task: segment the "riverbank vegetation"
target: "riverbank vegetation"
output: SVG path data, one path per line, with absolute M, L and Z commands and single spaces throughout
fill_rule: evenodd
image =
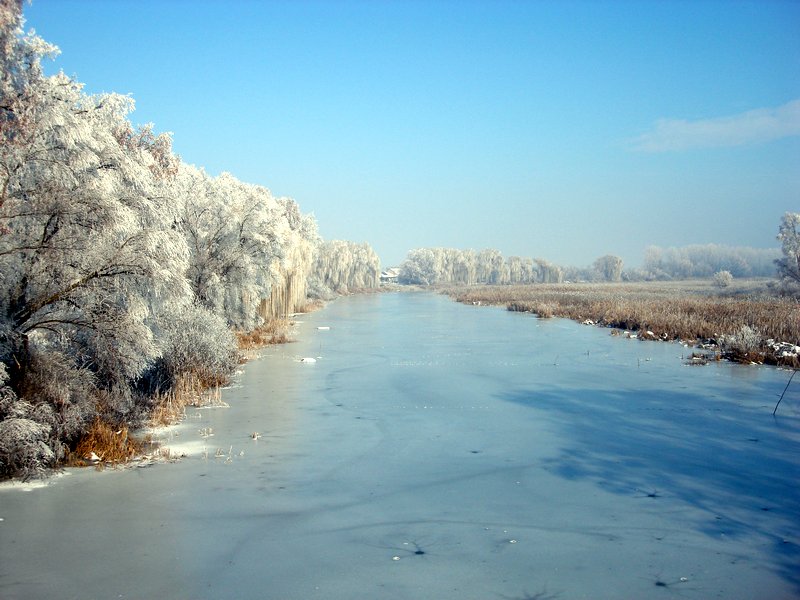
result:
M 551 285 L 446 287 L 440 290 L 460 302 L 477 305 L 502 305 L 513 311 L 529 312 L 542 317 L 563 317 L 581 322 L 636 332 L 641 339 L 677 340 L 714 346 L 725 356 L 735 360 L 758 362 L 800 367 L 797 347 L 800 343 L 800 304 L 796 298 L 772 293 L 764 280 L 742 282 L 723 292 L 709 280 L 694 280 L 685 282 L 650 282 L 607 284 L 569 284 Z
M 225 384 L 241 360 L 241 347 L 286 340 L 286 332 L 274 326 L 308 305 L 309 281 L 319 290 L 372 283 L 380 269 L 372 250 L 362 244 L 348 268 L 319 271 L 319 257 L 328 253 L 312 215 L 303 214 L 293 199 L 273 196 L 267 188 L 242 182 L 227 172 L 215 177 L 183 161 L 173 152 L 170 134 L 156 134 L 151 126 L 135 127 L 128 119 L 135 106 L 131 97 L 115 94 L 87 95 L 79 82 L 63 74 L 45 76 L 41 60 L 55 56 L 59 50 L 33 34 L 23 34 L 22 1 L 0 2 L 0 476 L 34 476 L 80 452 L 96 453 L 102 461 L 110 459 L 109 444 L 154 415 L 165 421 L 204 390 Z M 336 259 L 344 264 L 355 247 L 344 245 Z
M 641 339 L 682 340 L 718 348 L 721 356 L 743 362 L 765 362 L 796 367 L 800 366 L 800 214 L 786 212 L 779 225 L 777 238 L 781 243 L 781 249 L 759 249 L 708 244 L 664 249 L 653 246 L 647 249 L 643 269 L 624 271 L 622 258 L 610 254 L 602 256 L 587 268 L 560 267 L 541 259 L 510 257 L 505 260 L 498 250 L 490 249 L 479 252 L 446 248 L 423 248 L 410 251 L 400 270 L 399 283 L 438 288 L 464 304 L 505 305 L 509 310 L 534 313 L 542 318 L 557 316 L 639 333 Z

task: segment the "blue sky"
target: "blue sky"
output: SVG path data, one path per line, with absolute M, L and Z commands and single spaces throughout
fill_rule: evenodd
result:
M 314 212 L 324 238 L 370 242 L 386 265 L 399 263 L 409 249 L 423 246 L 494 247 L 509 255 L 540 257 L 580 267 L 607 253 L 619 254 L 630 267 L 640 264 L 645 246 L 702 243 L 774 247 L 779 219 L 785 211 L 800 211 L 800 2 L 710 2 L 682 0 L 667 2 L 357 1 L 35 0 L 24 8 L 28 27 L 63 51 L 47 70 L 75 76 L 89 93 L 114 91 L 133 95 L 138 107 L 131 120 L 174 133 L 174 147 L 184 160 L 217 174 L 223 170 L 297 200 L 304 212 Z

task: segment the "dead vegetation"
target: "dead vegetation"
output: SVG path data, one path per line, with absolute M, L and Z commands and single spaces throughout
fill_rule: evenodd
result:
M 117 465 L 127 463 L 142 452 L 143 444 L 129 434 L 127 425 L 117 427 L 96 417 L 82 437 L 70 457 L 67 464 L 74 465 L 95 465 L 99 467 L 106 465 Z
M 516 286 L 478 286 L 445 288 L 444 292 L 463 304 L 505 305 L 509 310 L 534 313 L 542 317 L 557 316 L 604 326 L 639 332 L 642 339 L 680 340 L 719 346 L 726 357 L 743 362 L 763 362 L 798 367 L 800 362 L 796 354 L 786 351 L 787 347 L 800 345 L 800 304 L 796 299 L 774 295 L 764 288 L 754 286 L 731 293 L 722 293 L 708 282 L 693 281 L 677 283 L 563 284 Z
M 183 420 L 187 407 L 225 406 L 221 398 L 220 386 L 227 382 L 216 382 L 212 384 L 200 378 L 194 373 L 183 373 L 177 380 L 171 389 L 165 392 L 160 392 L 155 395 L 154 406 L 150 414 L 149 423 L 153 427 L 170 425 Z
M 288 333 L 293 323 L 289 319 L 281 318 L 268 319 L 263 325 L 247 332 L 236 332 L 236 336 L 239 350 L 246 352 L 251 351 L 269 345 L 285 343 L 289 341 Z

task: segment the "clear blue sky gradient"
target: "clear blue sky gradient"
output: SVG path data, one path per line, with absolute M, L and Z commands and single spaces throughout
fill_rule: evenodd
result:
M 184 160 L 215 174 L 224 171 L 297 200 L 304 211 L 315 213 L 324 238 L 371 242 L 386 266 L 400 262 L 410 248 L 426 246 L 496 247 L 506 255 L 543 257 L 561 264 L 585 266 L 604 253 L 619 254 L 631 267 L 641 263 L 644 247 L 710 243 L 774 247 L 779 219 L 786 210 L 800 211 L 800 47 L 800 2 L 696 2 L 326 1 L 35 0 L 25 7 L 27 26 L 63 51 L 47 72 L 63 71 L 84 83 L 87 93 L 110 91 L 131 94 L 137 102 L 133 123 L 154 123 L 157 131 L 174 131 L 174 147 Z

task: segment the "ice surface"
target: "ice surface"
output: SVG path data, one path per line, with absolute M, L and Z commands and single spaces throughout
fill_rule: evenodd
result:
M 323 311 L 305 316 L 295 344 L 267 349 L 222 396 L 230 408 L 197 411 L 173 434 L 172 442 L 190 455 L 178 463 L 121 471 L 77 470 L 29 493 L 0 488 L 0 598 L 270 598 L 283 599 L 438 598 L 794 598 L 800 594 L 800 496 L 800 387 L 791 386 L 775 419 L 770 413 L 789 376 L 784 370 L 723 364 L 687 367 L 681 357 L 689 351 L 680 345 L 615 338 L 603 329 L 489 308 L 465 306 L 428 294 L 388 294 L 338 299 Z M 312 368 L 297 361 L 297 355 L 322 357 Z

